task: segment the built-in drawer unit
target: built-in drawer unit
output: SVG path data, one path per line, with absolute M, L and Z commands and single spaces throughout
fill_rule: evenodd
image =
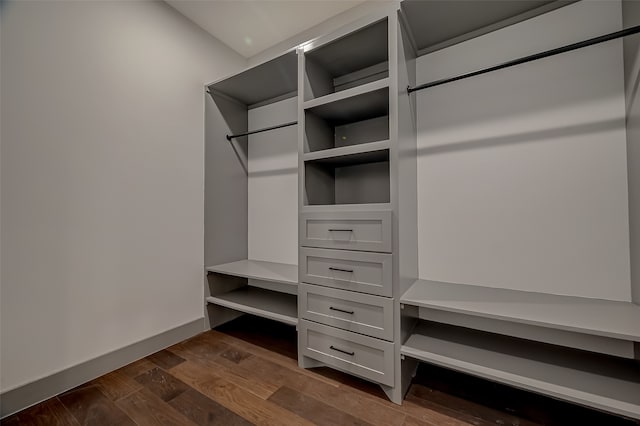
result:
M 392 297 L 392 254 L 337 250 L 310 248 L 301 247 L 299 263 L 300 281 L 308 283 L 388 297 Z
M 298 290 L 299 317 L 359 333 L 387 340 L 393 340 L 393 299 L 300 283 Z
M 392 252 L 392 234 L 391 211 L 337 211 L 335 212 L 306 212 L 300 214 L 299 227 L 300 242 L 301 246 L 313 247 L 381 252 Z
M 301 320 L 299 324 L 299 332 L 301 355 L 320 361 L 337 369 L 389 386 L 394 386 L 394 344 L 389 342 L 305 320 Z

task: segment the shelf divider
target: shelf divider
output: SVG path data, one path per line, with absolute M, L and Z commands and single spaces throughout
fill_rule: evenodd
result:
M 317 107 L 353 97 L 375 91 L 389 86 L 389 77 L 378 80 L 348 89 L 326 95 L 304 102 L 303 109 L 308 110 Z
M 306 162 L 318 161 L 336 159 L 334 158 L 351 156 L 356 157 L 360 154 L 369 154 L 375 152 L 389 149 L 390 145 L 390 140 L 384 140 L 382 141 L 372 142 L 341 147 L 305 153 L 302 158 Z

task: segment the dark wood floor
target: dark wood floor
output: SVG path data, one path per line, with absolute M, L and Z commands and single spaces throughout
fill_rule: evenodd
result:
M 5 419 L 1 425 L 261 425 L 395 425 L 399 426 L 514 425 L 640 425 L 637 421 L 616 417 L 427 365 L 422 365 L 402 407 L 389 402 L 377 386 L 329 369 L 302 370 L 297 367 L 295 328 L 253 317 L 243 317 L 216 330 L 209 331 L 138 361 Z

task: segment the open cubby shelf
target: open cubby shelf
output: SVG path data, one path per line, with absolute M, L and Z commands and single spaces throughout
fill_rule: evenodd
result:
M 402 355 L 516 387 L 571 401 L 580 404 L 636 418 L 640 417 L 640 365 L 636 361 L 617 358 L 484 332 L 429 322 L 421 322 L 401 348 Z
M 388 22 L 385 18 L 342 37 L 305 52 L 305 99 L 308 100 L 350 88 L 360 84 L 388 77 L 389 73 L 388 58 Z
M 325 103 L 314 103 L 304 110 L 305 125 L 304 130 L 304 152 L 308 153 L 389 140 L 389 92 L 388 85 L 384 82 L 377 82 L 364 90 L 359 90 L 351 96 L 337 98 Z
M 207 297 L 206 301 L 211 304 L 270 319 L 292 325 L 297 325 L 298 321 L 297 314 L 297 296 L 280 292 L 273 291 L 247 286 L 236 289 L 230 292 Z
M 306 162 L 304 166 L 305 180 L 305 205 L 314 205 L 390 203 L 390 176 L 389 149 L 377 151 L 330 158 L 316 161 Z

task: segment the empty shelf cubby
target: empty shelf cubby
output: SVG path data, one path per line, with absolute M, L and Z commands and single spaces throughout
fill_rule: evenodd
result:
M 305 205 L 365 204 L 384 203 L 390 203 L 390 192 L 389 149 L 382 149 L 377 151 L 362 152 L 334 157 L 324 158 L 312 161 L 306 161 L 304 166 L 305 180 Z
M 385 82 L 380 82 L 366 91 L 325 103 L 320 103 L 313 101 L 305 103 L 304 152 L 312 152 L 359 144 L 385 140 L 389 140 L 389 90 Z
M 388 23 L 386 18 L 321 46 L 305 53 L 305 100 L 309 100 L 354 87 L 366 83 L 388 77 L 389 73 L 388 60 Z

